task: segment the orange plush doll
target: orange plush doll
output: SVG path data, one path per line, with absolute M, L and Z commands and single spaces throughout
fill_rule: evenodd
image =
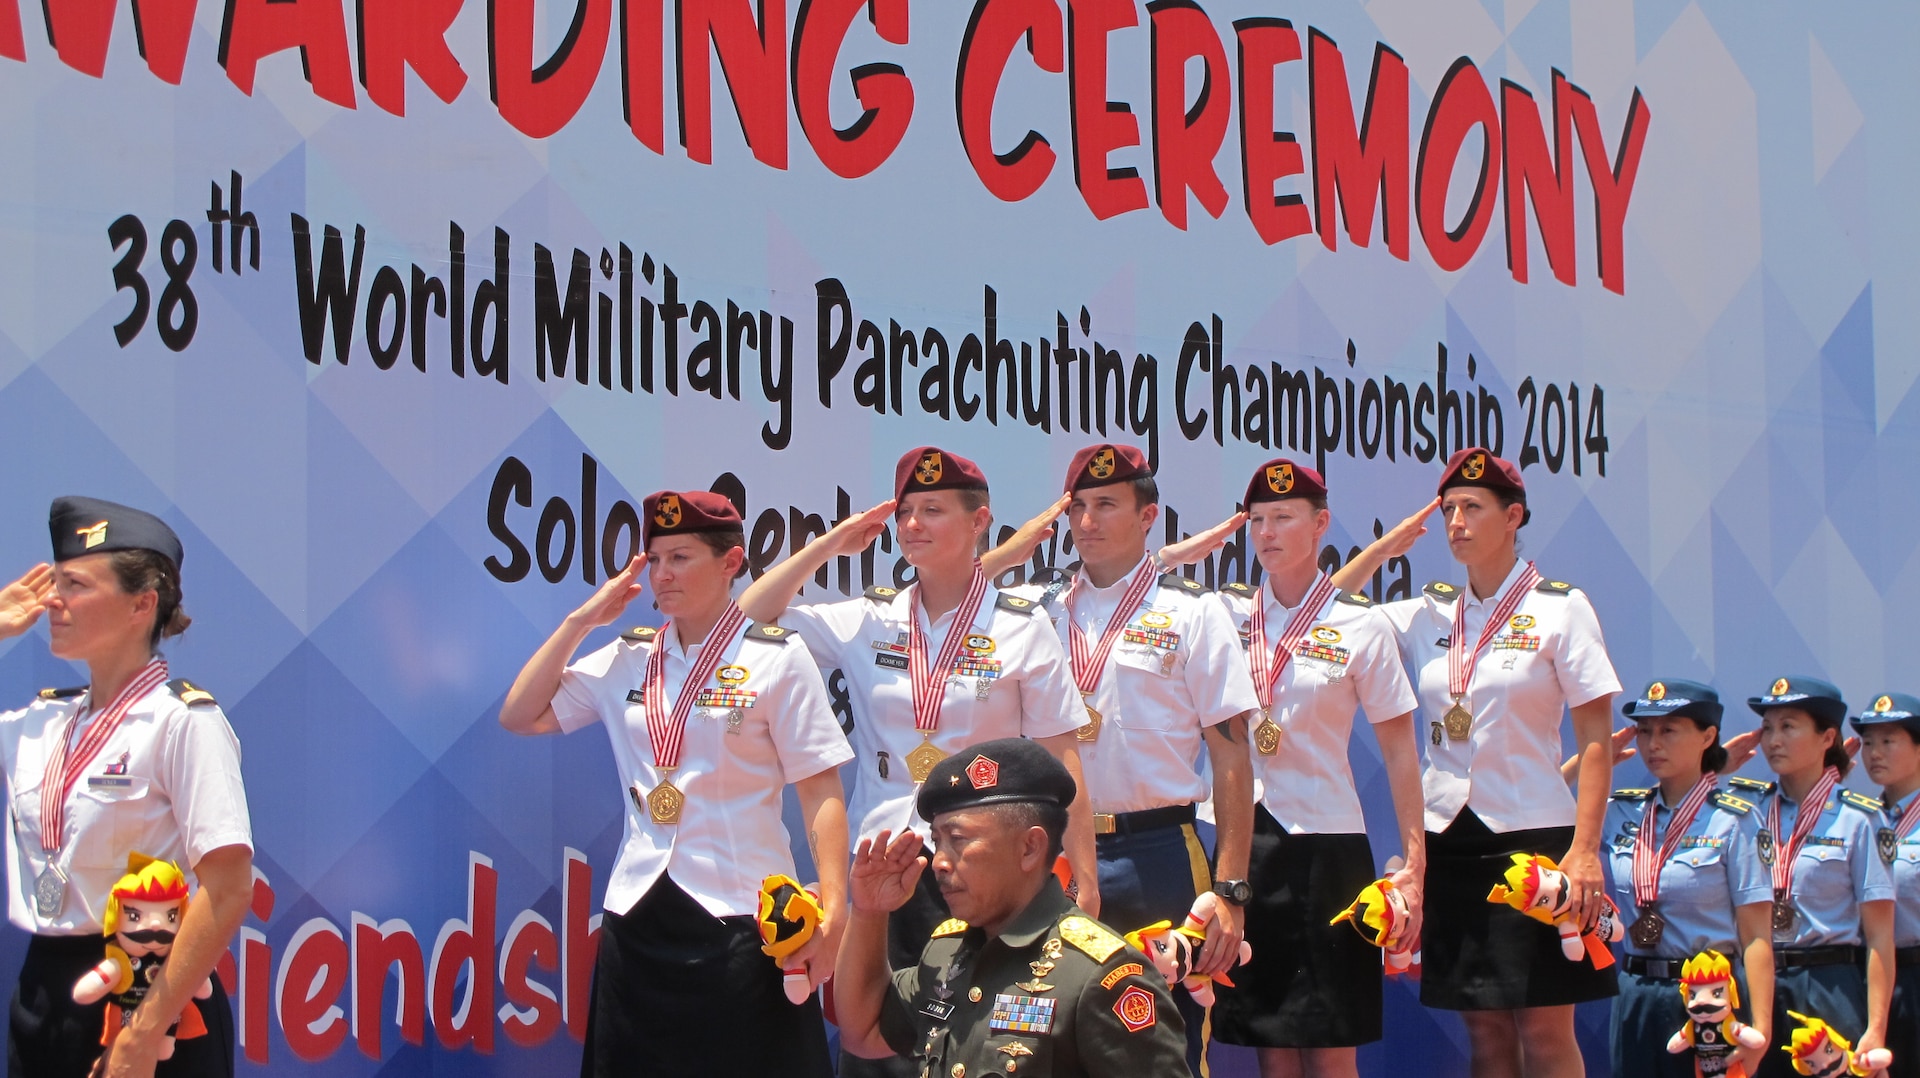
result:
M 189 903 L 189 887 L 178 866 L 133 852 L 128 859 L 128 871 L 111 889 L 104 917 L 104 932 L 111 942 L 106 945 L 106 957 L 77 981 L 71 992 L 76 1003 L 89 1004 L 110 996 L 101 1045 L 112 1045 L 164 966 Z M 197 1006 L 190 1001 L 163 1041 L 157 1057 L 165 1060 L 173 1055 L 175 1038 L 193 1038 L 208 1032 Z M 196 999 L 210 998 L 213 988 L 210 978 L 193 992 Z
M 1890 1066 L 1893 1060 L 1892 1052 L 1883 1048 L 1860 1053 L 1856 1058 L 1850 1042 L 1821 1019 L 1787 1011 L 1789 1015 L 1801 1023 L 1801 1027 L 1792 1033 L 1790 1043 L 1782 1048 L 1792 1058 L 1792 1066 L 1797 1073 L 1815 1078 L 1865 1078 Z
M 1348 921 L 1371 944 L 1382 949 L 1388 975 L 1404 973 L 1417 958 L 1418 939 L 1410 938 L 1411 914 L 1407 900 L 1395 887 L 1389 878 L 1380 878 L 1364 888 L 1352 904 L 1331 920 L 1329 925 Z
M 1182 925 L 1175 927 L 1169 921 L 1161 921 L 1127 934 L 1125 940 L 1147 956 L 1169 985 L 1182 984 L 1196 1003 L 1203 1007 L 1211 1007 L 1215 997 L 1213 982 L 1232 986 L 1232 981 L 1223 973 L 1206 976 L 1194 974 L 1192 968 L 1194 955 L 1204 944 L 1218 904 L 1222 899 L 1214 892 L 1206 892 L 1196 898 Z M 1236 965 L 1245 964 L 1251 958 L 1251 946 L 1242 940 Z
M 784 992 L 792 1003 L 801 1004 L 812 994 L 806 969 L 786 965 L 792 956 L 812 940 L 818 928 L 822 913 L 816 894 L 782 873 L 765 877 L 759 894 L 758 921 L 764 952 L 782 964 Z
M 1710 950 L 1695 955 L 1683 964 L 1679 990 L 1690 1021 L 1671 1037 L 1666 1048 L 1673 1055 L 1693 1050 L 1697 1078 L 1745 1078 L 1746 1072 L 1732 1057 L 1738 1049 L 1763 1047 L 1767 1039 L 1757 1029 L 1739 1021 L 1734 1013 L 1739 1004 L 1738 990 L 1729 960 L 1719 952 Z
M 1496 884 L 1488 896 L 1488 902 L 1503 902 L 1522 914 L 1555 928 L 1560 936 L 1563 953 L 1569 961 L 1578 961 L 1585 955 L 1599 969 L 1609 968 L 1615 961 L 1607 944 L 1621 940 L 1625 933 L 1618 911 L 1610 899 L 1599 895 L 1603 910 L 1593 930 L 1583 933 L 1570 915 L 1572 899 L 1565 874 L 1545 855 L 1512 854 L 1513 863 L 1505 872 L 1505 885 Z

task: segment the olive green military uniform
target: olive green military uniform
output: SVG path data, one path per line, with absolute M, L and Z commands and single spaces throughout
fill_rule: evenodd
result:
M 1181 1078 L 1187 1074 L 1184 1025 L 1162 977 L 1114 932 L 1082 914 L 1051 879 L 996 939 L 955 919 L 938 926 L 917 967 L 896 972 L 879 1024 L 888 1044 L 903 1056 L 924 1057 L 926 1078 L 1071 1078 L 1127 1075 L 1131 1078 Z

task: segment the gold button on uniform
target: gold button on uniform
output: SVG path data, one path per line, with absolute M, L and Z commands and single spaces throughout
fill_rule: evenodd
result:
M 968 998 L 971 1002 L 978 1002 L 982 997 L 982 993 L 980 988 L 976 986 L 969 989 Z M 963 1076 L 956 1073 L 953 1078 L 963 1078 Z
M 951 1069 L 952 1078 L 965 1078 L 966 1068 L 964 1064 L 956 1063 Z

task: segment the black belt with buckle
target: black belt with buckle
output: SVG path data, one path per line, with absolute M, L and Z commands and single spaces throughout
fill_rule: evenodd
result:
M 1896 948 L 1895 954 L 1896 958 L 1896 965 L 1900 967 L 1915 966 L 1920 966 L 1920 945 L 1909 946 Z
M 1187 804 L 1117 814 L 1093 813 L 1093 828 L 1096 835 L 1120 835 L 1133 834 L 1190 824 L 1196 820 L 1195 806 Z
M 1631 954 L 1622 956 L 1622 967 L 1628 974 L 1675 982 L 1679 981 L 1685 959 L 1675 958 L 1664 958 Z
M 1863 965 L 1866 951 L 1859 945 L 1832 945 L 1806 948 L 1774 948 L 1775 967 L 1797 967 L 1801 968 L 1834 965 Z

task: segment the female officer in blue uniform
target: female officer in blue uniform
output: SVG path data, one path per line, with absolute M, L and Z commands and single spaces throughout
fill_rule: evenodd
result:
M 1884 693 L 1853 720 L 1862 740 L 1861 760 L 1873 782 L 1883 788 L 1882 799 L 1895 856 L 1892 868 L 1896 895 L 1895 936 L 1897 973 L 1888 1023 L 1887 1047 L 1895 1054 L 1889 1074 L 1896 1078 L 1920 1075 L 1920 795 L 1920 700 L 1908 694 Z
M 1692 1056 L 1666 1052 L 1667 1040 L 1689 1020 L 1678 990 L 1683 961 L 1704 950 L 1715 950 L 1744 966 L 1744 998 L 1749 1005 L 1752 1025 L 1765 1035 L 1773 1029 L 1773 961 L 1770 941 L 1771 883 L 1756 850 L 1758 824 L 1752 801 L 1717 787 L 1728 751 L 1718 742 L 1723 708 L 1715 690 L 1688 680 L 1653 681 L 1621 710 L 1636 723 L 1638 755 L 1656 782 L 1654 788 L 1617 790 L 1610 801 L 1604 830 L 1614 900 L 1631 926 L 1618 976 L 1620 992 L 1613 1005 L 1610 1041 L 1613 1074 L 1694 1078 Z M 1757 1069 L 1767 1048 L 1744 1051 L 1741 1062 L 1749 1073 Z
M 1884 1046 L 1894 971 L 1894 897 L 1891 844 L 1882 844 L 1883 818 L 1878 801 L 1838 786 L 1852 762 L 1839 738 L 1847 708 L 1836 686 L 1816 678 L 1778 677 L 1764 694 L 1748 700 L 1762 719 L 1760 748 L 1779 780 L 1777 784 L 1735 781 L 1735 791 L 1757 787 L 1758 855 L 1771 872 L 1776 1014 L 1790 1010 L 1824 1019 L 1844 1035 L 1858 1034 L 1853 1046 L 1857 1053 Z M 1793 1072 L 1786 1052 L 1769 1050 L 1756 1078 L 1788 1078 Z M 1791 1023 L 1775 1023 L 1774 1045 L 1784 1047 L 1791 1032 Z

